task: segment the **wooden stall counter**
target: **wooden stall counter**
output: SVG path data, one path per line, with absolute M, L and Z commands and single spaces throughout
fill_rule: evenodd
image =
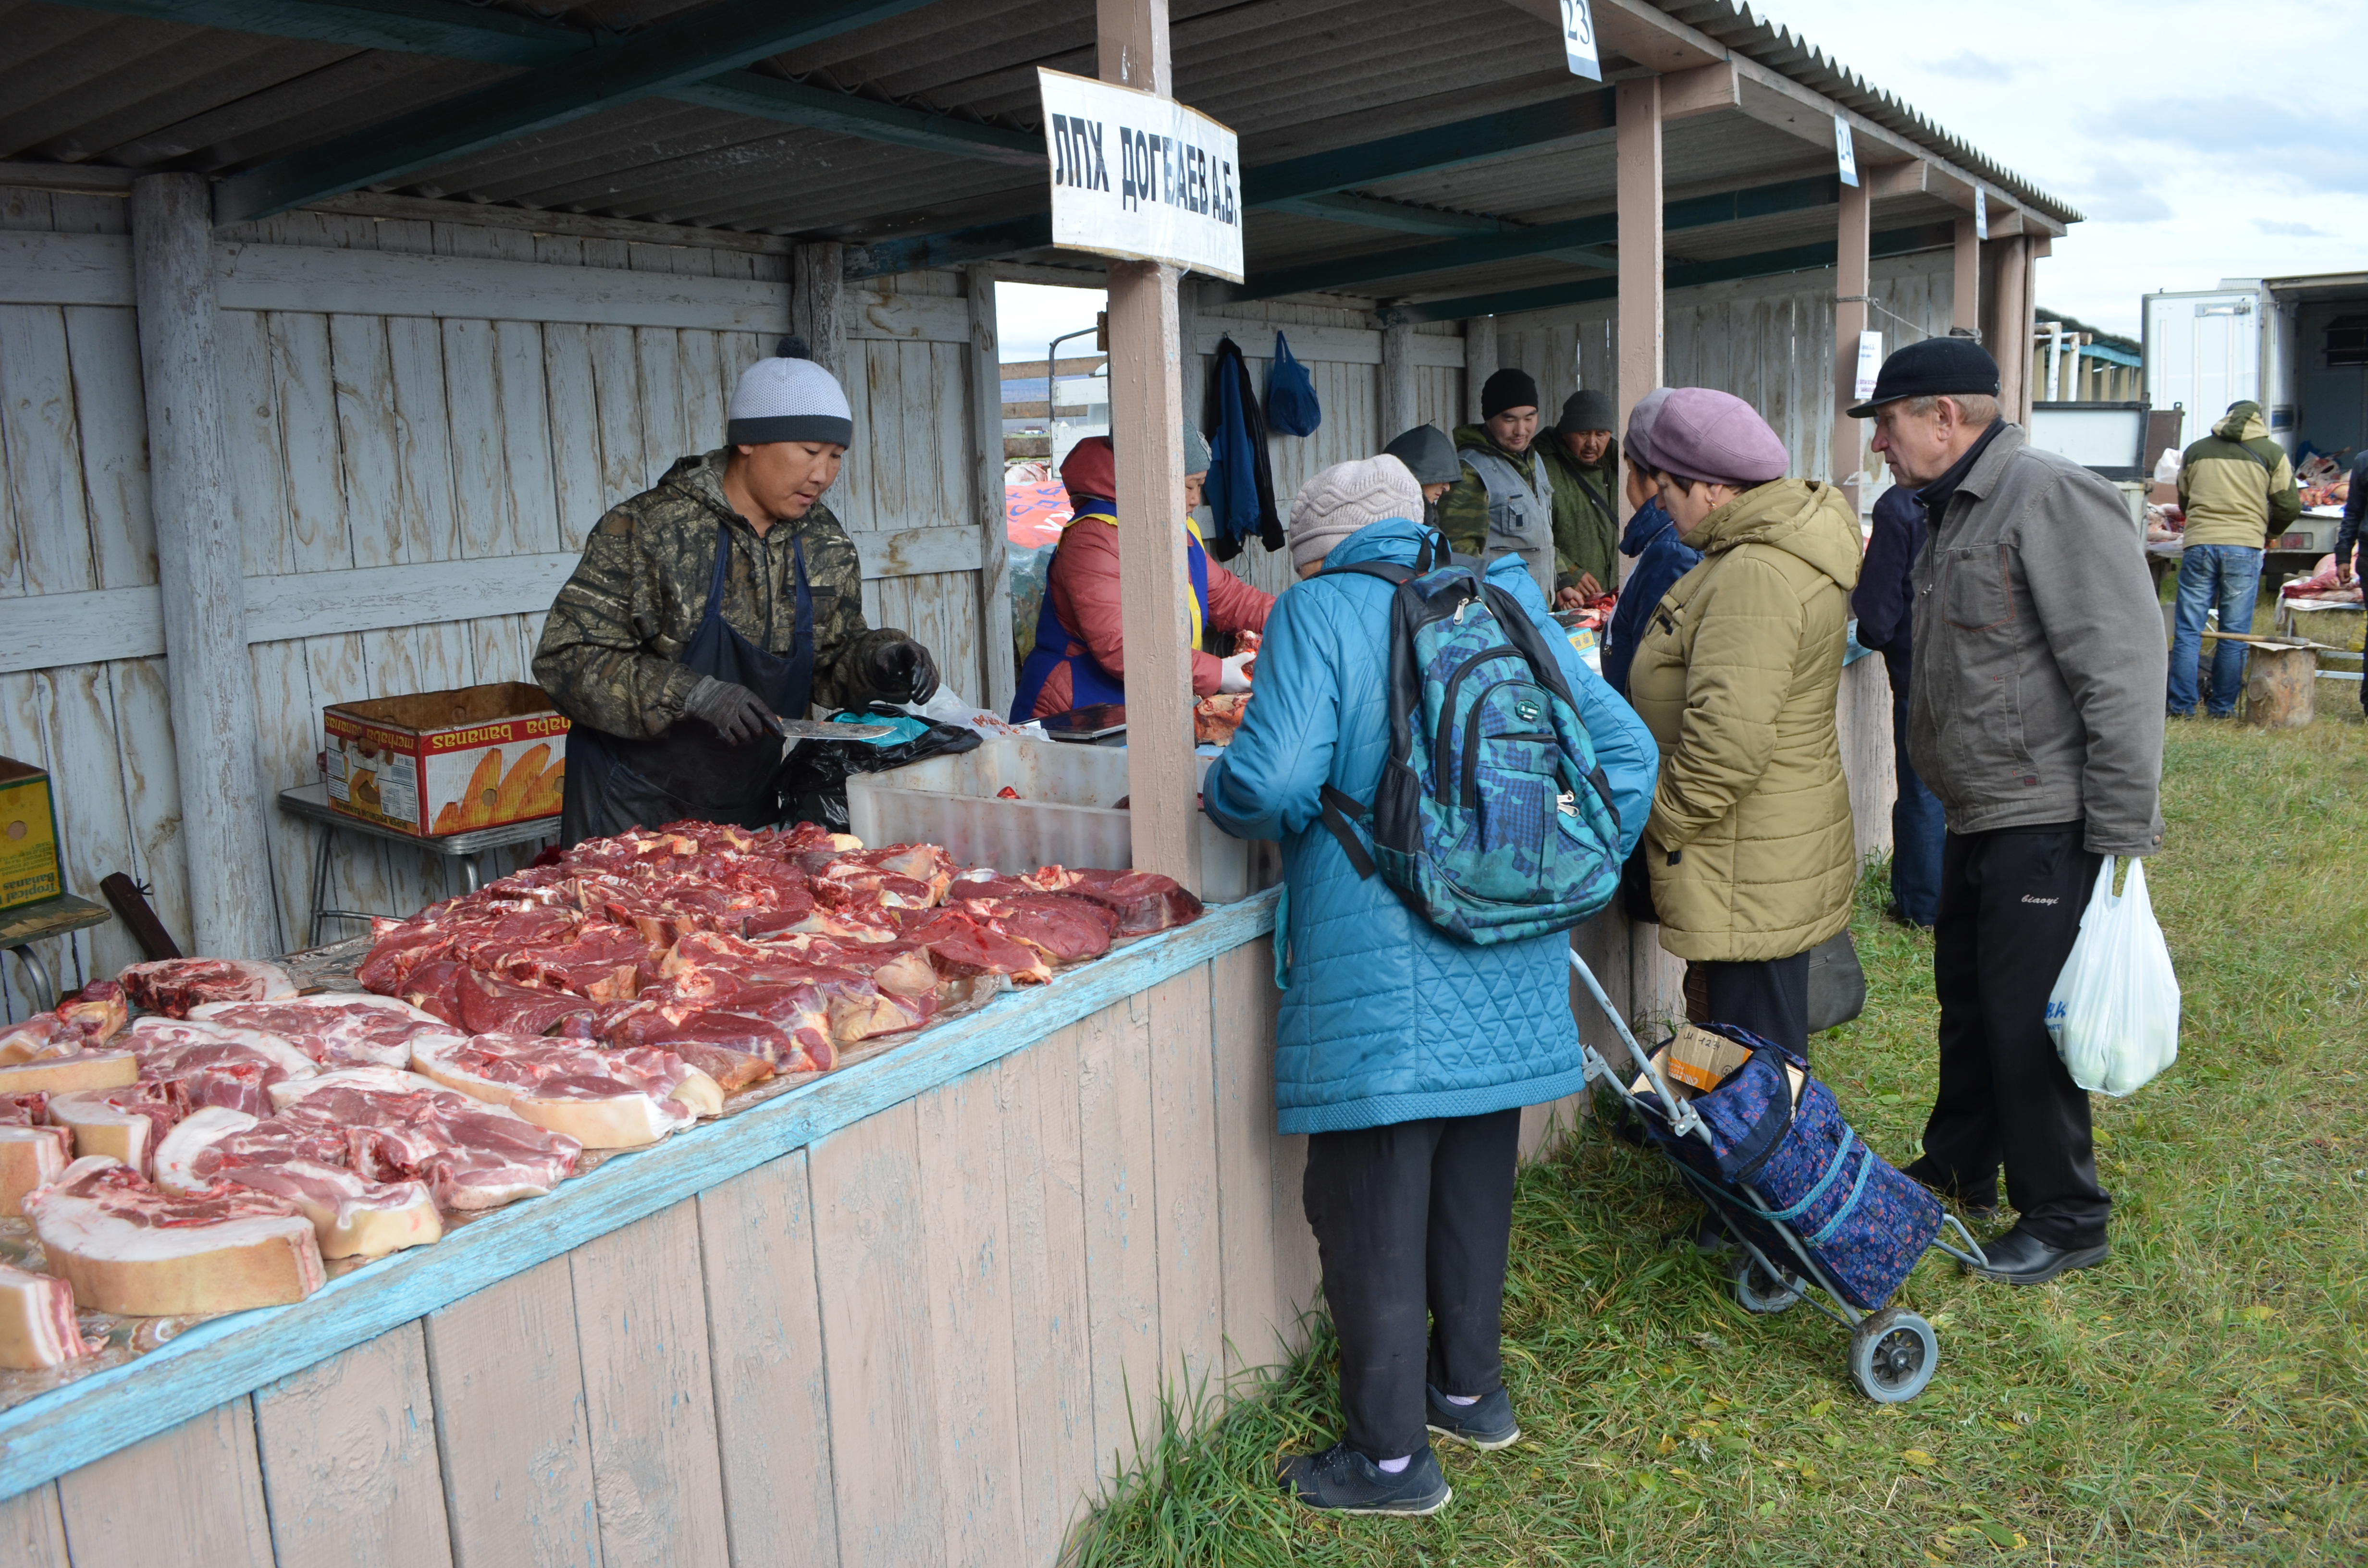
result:
M 0 1506 L 25 1562 L 59 1564 L 306 1563 L 868 1562 L 1051 1562 L 1087 1500 L 1156 1428 L 1160 1397 L 1283 1358 L 1315 1289 L 1314 1248 L 1296 1210 L 1304 1142 L 1273 1133 L 1271 933 L 1279 895 L 1272 891 L 1207 913 L 763 1102 L 604 1162 L 553 1191 L 336 1278 L 302 1303 L 200 1321 L 147 1351 L 0 1410 Z

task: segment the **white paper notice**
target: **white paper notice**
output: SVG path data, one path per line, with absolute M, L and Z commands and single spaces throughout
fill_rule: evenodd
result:
M 1847 120 L 1838 113 L 1834 121 L 1837 146 L 1839 180 L 1845 185 L 1857 187 L 1860 183 L 1855 159 L 1851 130 Z
M 1170 99 L 1107 83 L 1038 68 L 1052 181 L 1053 233 L 1054 245 L 1126 259 L 1153 260 L 1240 283 L 1245 276 L 1237 137 L 1230 129 Z
M 1571 74 L 1591 80 L 1601 81 L 1600 53 L 1594 31 L 1588 0 L 1561 0 L 1561 12 L 1567 65 Z
M 1977 240 L 1986 242 L 1988 238 L 1986 195 L 1983 187 L 1976 184 L 1974 188 L 1974 220 Z
M 1879 331 L 1862 331 L 1860 335 L 1855 381 L 1855 397 L 1861 403 L 1873 395 L 1884 354 L 1883 346 L 1884 335 Z

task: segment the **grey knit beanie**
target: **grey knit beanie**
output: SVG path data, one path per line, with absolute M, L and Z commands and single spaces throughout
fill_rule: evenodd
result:
M 1188 476 L 1198 473 L 1205 473 L 1212 465 L 1211 451 L 1207 442 L 1199 430 L 1188 422 L 1183 426 L 1183 472 Z
M 1395 437 L 1383 449 L 1384 454 L 1399 459 L 1409 468 L 1419 484 L 1455 483 L 1461 475 L 1461 465 L 1451 438 L 1434 425 L 1419 425 Z
M 754 445 L 792 441 L 850 445 L 853 432 L 850 404 L 837 379 L 812 359 L 802 337 L 782 338 L 778 356 L 754 363 L 739 379 L 728 407 L 726 443 Z
M 1616 407 L 1610 394 L 1600 390 L 1581 390 L 1573 393 L 1565 401 L 1554 429 L 1556 434 L 1565 436 L 1600 431 L 1609 432 L 1616 428 Z
M 1424 511 L 1423 497 L 1410 470 L 1398 459 L 1387 455 L 1336 464 L 1318 472 L 1301 487 L 1292 504 L 1288 533 L 1294 571 L 1324 560 L 1341 540 L 1371 523 L 1389 517 L 1420 521 Z

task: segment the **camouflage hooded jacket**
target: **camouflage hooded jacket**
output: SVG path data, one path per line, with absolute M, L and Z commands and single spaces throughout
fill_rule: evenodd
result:
M 777 655 L 791 653 L 796 629 L 792 540 L 802 541 L 814 615 L 814 668 L 812 702 L 825 710 L 860 701 L 870 693 L 856 673 L 873 643 L 904 639 L 902 631 L 867 630 L 861 607 L 860 562 L 853 542 L 826 506 L 818 503 L 796 523 L 778 523 L 762 537 L 733 509 L 722 488 L 726 450 L 680 459 L 655 486 L 618 505 L 600 518 L 547 619 L 532 665 L 534 676 L 568 717 L 628 739 L 661 736 L 678 719 L 700 677 L 677 661 L 701 620 L 714 564 L 718 520 L 727 524 L 733 551 L 721 607 L 725 620 L 749 641 Z

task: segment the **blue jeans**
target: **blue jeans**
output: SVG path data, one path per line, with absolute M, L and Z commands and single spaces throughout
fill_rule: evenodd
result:
M 1913 769 L 1907 744 L 1908 704 L 1907 692 L 1895 691 L 1893 706 L 1896 795 L 1892 813 L 1894 846 L 1891 877 L 1892 898 L 1903 919 L 1930 929 L 1937 919 L 1945 827 L 1943 807 Z
M 2173 715 L 2191 716 L 2196 707 L 2199 655 L 2207 609 L 2216 608 L 2220 631 L 2245 632 L 2251 629 L 2262 558 L 2260 549 L 2226 545 L 2190 545 L 2182 552 L 2178 580 L 2175 630 L 2169 673 L 2168 709 Z M 2208 712 L 2216 718 L 2233 715 L 2243 683 L 2245 647 L 2240 642 L 2216 641 L 2211 669 Z

